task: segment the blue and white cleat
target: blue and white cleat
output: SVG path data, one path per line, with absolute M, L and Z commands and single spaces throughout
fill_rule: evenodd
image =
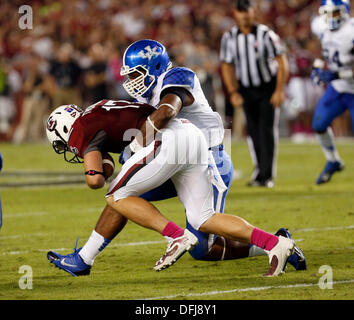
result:
M 343 170 L 345 166 L 343 162 L 339 161 L 332 162 L 328 161 L 324 169 L 319 176 L 316 181 L 316 184 L 321 184 L 326 183 L 330 181 L 332 175 L 336 172 L 342 171 Z
M 77 241 L 74 249 L 74 253 L 66 255 L 61 255 L 55 252 L 51 251 L 47 252 L 47 259 L 57 267 L 69 273 L 73 276 L 89 275 L 91 270 L 91 266 L 86 264 L 82 259 L 79 254 L 81 248 L 77 249 Z
M 295 245 L 294 250 L 294 254 L 290 255 L 287 262 L 291 264 L 296 270 L 307 270 L 307 267 L 306 258 L 304 254 L 300 248 Z M 275 236 L 282 236 L 287 238 L 292 239 L 291 235 L 288 229 L 282 228 L 281 228 L 276 232 Z M 286 266 L 285 264 L 283 272 Z

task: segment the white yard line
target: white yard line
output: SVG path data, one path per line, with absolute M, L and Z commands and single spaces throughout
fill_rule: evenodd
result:
M 345 226 L 329 227 L 317 228 L 313 228 L 295 229 L 292 232 L 292 233 L 303 232 L 322 231 L 326 231 L 339 230 L 351 229 L 354 229 L 354 225 L 350 225 L 352 226 Z
M 30 233 L 28 234 L 21 234 L 5 236 L 1 236 L 1 233 L 0 236 L 0 241 L 3 240 L 13 239 L 24 238 L 33 237 L 42 236 L 46 236 L 49 234 L 47 233 Z
M 184 294 L 184 293 L 166 296 L 152 297 L 148 298 L 136 299 L 134 300 L 153 300 L 170 299 L 181 298 L 206 296 L 219 295 L 233 293 L 239 293 L 253 291 L 260 291 L 274 289 L 290 289 L 308 287 L 318 286 L 318 283 L 304 283 L 300 284 L 289 285 L 271 286 L 255 287 L 245 288 L 237 288 L 229 290 L 217 291 L 213 291 L 197 293 L 190 293 Z M 332 284 L 334 285 L 341 284 L 354 283 L 354 278 L 349 280 L 333 281 Z
M 50 249 L 40 249 L 34 250 L 14 251 L 3 252 L 0 254 L 5 255 L 12 255 L 25 254 L 37 251 L 39 252 L 43 252 L 54 251 L 54 252 L 67 251 L 73 250 L 73 248 L 52 248 Z M 153 245 L 158 244 L 167 243 L 166 240 L 161 240 L 157 241 L 151 241 L 139 242 L 121 243 L 113 244 L 108 247 L 112 247 L 111 248 L 117 247 L 134 246 Z M 2 238 L 0 235 L 0 242 Z
M 9 213 L 4 213 L 3 211 L 3 220 L 10 218 L 18 218 L 34 216 L 38 216 L 50 214 L 52 215 L 57 214 L 63 214 L 67 213 L 63 210 L 51 212 L 46 211 L 38 212 L 31 212 Z M 75 210 L 76 213 L 90 213 L 95 212 L 99 213 L 102 211 L 102 207 L 91 207 L 93 208 L 81 209 Z M 69 213 L 72 214 L 72 212 Z

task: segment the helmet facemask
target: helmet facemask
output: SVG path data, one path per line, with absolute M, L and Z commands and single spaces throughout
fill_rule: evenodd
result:
M 54 150 L 57 154 L 64 154 L 64 160 L 70 163 L 83 163 L 83 161 L 76 155 L 71 152 L 68 147 L 68 144 L 60 140 L 55 140 L 54 142 L 53 140 L 52 146 Z
M 128 47 L 125 52 L 123 58 L 123 65 L 120 74 L 129 78 L 123 85 L 124 89 L 129 93 L 129 95 L 136 99 L 140 97 L 150 98 L 152 94 L 152 91 L 156 85 L 158 77 L 172 67 L 172 66 L 165 47 L 160 43 L 154 40 L 144 39 L 135 42 Z
M 81 114 L 82 110 L 76 106 L 72 105 L 67 106 L 61 106 L 54 110 L 47 120 L 46 129 L 47 136 L 54 150 L 58 154 L 64 154 L 64 158 L 66 162 L 73 163 L 84 163 L 76 154 L 67 154 L 72 153 L 68 146 L 68 142 L 72 126 Z
M 129 95 L 136 99 L 141 96 L 146 92 L 154 85 L 155 81 L 155 77 L 149 74 L 147 69 L 140 65 L 132 68 L 130 68 L 127 66 L 123 66 L 121 70 L 121 75 L 125 75 L 129 77 L 123 84 L 124 89 L 126 90 Z M 138 75 L 131 77 L 134 72 Z

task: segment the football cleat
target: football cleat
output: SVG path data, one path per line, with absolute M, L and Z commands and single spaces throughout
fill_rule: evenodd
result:
M 196 236 L 188 230 L 186 229 L 183 235 L 177 238 L 173 239 L 168 243 L 166 251 L 164 255 L 155 263 L 154 270 L 156 271 L 160 271 L 167 268 L 172 265 L 186 252 L 191 250 L 198 244 L 198 240 Z
M 269 258 L 270 267 L 268 271 L 264 276 L 269 277 L 277 276 L 281 274 L 287 262 L 289 256 L 293 253 L 295 245 L 294 240 L 281 236 L 279 236 L 278 242 L 272 250 L 270 250 L 268 254 Z
M 343 162 L 339 161 L 332 162 L 328 161 L 324 169 L 319 176 L 316 181 L 316 184 L 321 184 L 326 183 L 330 181 L 332 175 L 336 172 L 342 171 L 343 170 L 345 166 Z
M 304 254 L 300 248 L 295 245 L 293 254 L 289 256 L 288 261 L 296 270 L 307 270 L 307 267 L 306 258 Z M 282 236 L 287 238 L 292 239 L 291 235 L 288 230 L 289 229 L 281 228 L 276 232 L 275 236 Z M 285 264 L 283 271 L 284 271 L 286 266 Z
M 73 253 L 66 255 L 61 255 L 55 252 L 51 251 L 47 252 L 47 259 L 57 267 L 69 273 L 73 276 L 89 275 L 91 270 L 91 266 L 86 264 L 80 256 L 79 252 L 82 248 L 77 249 L 77 241 Z
M 246 186 L 253 187 L 260 187 L 273 188 L 275 185 L 274 181 L 271 179 L 264 181 L 252 180 L 246 184 L 248 185 Z

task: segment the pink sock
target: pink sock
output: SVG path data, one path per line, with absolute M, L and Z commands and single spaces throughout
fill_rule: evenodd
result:
M 166 237 L 174 238 L 174 239 L 183 235 L 184 231 L 184 230 L 177 225 L 171 221 L 165 226 L 165 227 L 163 231 L 162 230 L 162 235 Z
M 254 228 L 254 229 L 251 235 L 251 244 L 256 245 L 256 246 L 266 250 L 269 251 L 274 248 L 274 247 L 278 242 L 278 237 L 257 228 Z

